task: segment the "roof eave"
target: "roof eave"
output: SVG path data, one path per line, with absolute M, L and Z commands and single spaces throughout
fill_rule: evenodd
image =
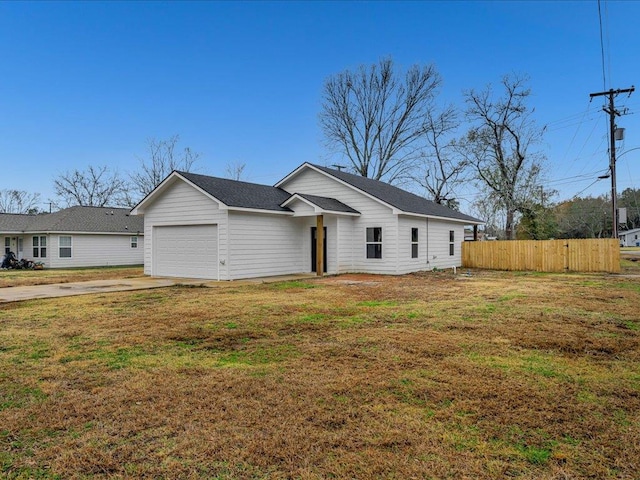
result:
M 272 214 L 277 214 L 282 215 L 293 216 L 294 212 L 290 211 L 285 211 L 266 209 L 252 208 L 244 207 L 229 206 L 225 207 L 230 211 L 247 212 L 251 213 Z
M 323 208 L 319 205 L 297 193 L 294 193 L 286 200 L 279 205 L 283 207 L 287 207 L 295 201 L 300 201 L 313 208 L 314 214 L 319 215 L 328 214 L 346 216 L 361 216 L 360 212 L 353 212 L 337 211 Z M 294 216 L 309 216 L 307 215 L 296 215 L 294 211 Z

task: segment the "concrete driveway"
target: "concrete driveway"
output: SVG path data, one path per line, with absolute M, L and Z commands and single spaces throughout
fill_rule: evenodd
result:
M 303 274 L 225 282 L 220 282 L 211 280 L 159 277 L 144 277 L 121 279 L 87 281 L 31 286 L 6 287 L 0 288 L 0 303 L 4 303 L 35 299 L 51 298 L 90 294 L 152 289 L 180 285 L 200 285 L 210 287 L 236 286 L 245 284 L 266 283 L 316 278 L 314 275 Z

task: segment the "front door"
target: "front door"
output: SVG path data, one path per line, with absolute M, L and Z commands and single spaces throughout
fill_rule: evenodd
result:
M 317 258 L 317 245 L 316 240 L 317 227 L 311 227 L 311 272 L 317 272 L 316 264 Z M 327 227 L 324 227 L 323 246 L 323 270 L 326 274 L 327 270 Z

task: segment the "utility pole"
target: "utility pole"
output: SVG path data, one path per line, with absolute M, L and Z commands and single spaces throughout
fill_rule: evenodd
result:
M 610 122 L 610 162 L 611 186 L 613 222 L 612 233 L 612 238 L 618 239 L 618 223 L 617 200 L 616 173 L 615 133 L 616 128 L 615 121 L 615 116 L 620 116 L 620 112 L 615 109 L 614 99 L 618 94 L 627 93 L 631 95 L 635 89 L 633 85 L 630 89 L 619 89 L 615 90 L 611 89 L 607 91 L 589 94 L 591 99 L 597 96 L 609 96 L 609 106 L 602 109 L 609 114 Z

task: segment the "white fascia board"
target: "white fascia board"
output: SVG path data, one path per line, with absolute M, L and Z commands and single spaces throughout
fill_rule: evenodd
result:
M 409 212 L 399 211 L 397 210 L 393 213 L 399 213 L 400 215 L 431 219 L 457 223 L 461 223 L 467 225 L 484 225 L 486 222 L 476 222 L 468 220 L 452 218 L 453 217 L 445 217 L 430 215 Z
M 290 178 L 292 178 L 298 174 L 304 167 L 311 167 L 311 165 L 307 162 L 305 162 L 275 184 L 274 187 L 275 187 L 279 188 L 282 184 L 287 182 Z
M 280 215 L 293 216 L 293 212 L 280 211 L 261 209 L 252 208 L 238 207 L 226 206 L 225 204 L 225 209 L 230 211 L 247 212 L 252 213 L 271 214 Z
M 151 192 L 136 205 L 131 209 L 130 214 L 133 215 L 139 215 L 143 214 L 146 207 L 155 200 L 156 197 L 164 191 L 177 180 L 181 180 L 183 181 L 219 205 L 219 209 L 223 210 L 228 208 L 227 205 L 189 180 L 175 171 L 174 171 Z
M 362 215 L 359 213 L 346 212 L 327 210 L 320 210 L 320 213 L 325 214 L 330 214 L 340 216 L 350 216 L 357 217 Z

